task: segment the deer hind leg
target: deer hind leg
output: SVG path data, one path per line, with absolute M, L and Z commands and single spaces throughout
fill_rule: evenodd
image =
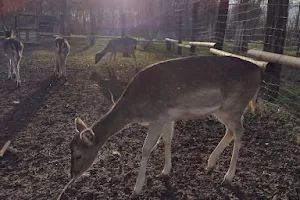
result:
M 53 71 L 54 76 L 58 76 L 59 74 L 59 57 L 56 53 L 55 59 L 55 63 L 54 72 Z
M 219 157 L 227 146 L 228 146 L 233 139 L 233 134 L 231 130 L 225 125 L 226 127 L 226 132 L 224 136 L 212 153 L 209 158 L 208 161 L 207 171 L 210 172 L 213 170 Z
M 62 73 L 65 78 L 67 75 L 66 68 L 67 62 L 67 58 L 64 54 L 62 57 Z
M 61 78 L 63 75 L 63 60 L 62 55 L 59 55 L 59 60 L 58 58 L 59 62 L 59 71 L 58 69 L 59 73 L 58 77 Z
M 20 74 L 20 69 L 19 62 L 21 61 L 18 61 L 18 63 L 16 67 L 17 68 L 16 71 L 17 71 L 16 75 L 17 83 L 17 87 L 20 87 L 21 83 Z
M 113 61 L 115 61 L 116 60 L 117 52 L 114 52 L 113 55 Z
M 164 167 L 161 173 L 161 174 L 157 175 L 160 177 L 165 176 L 167 176 L 171 170 L 172 165 L 171 160 L 171 143 L 173 135 L 174 126 L 174 122 L 173 121 L 169 121 L 171 122 L 168 122 L 164 125 L 163 130 L 162 138 L 163 140 L 165 151 L 165 162 Z
M 242 139 L 244 131 L 244 129 L 242 123 L 242 116 L 240 116 L 240 118 L 231 122 L 228 124 L 229 128 L 233 131 L 233 135 L 234 143 L 233 151 L 229 168 L 226 174 L 222 183 L 224 184 L 231 183 L 234 177 L 236 170 L 236 166 L 238 158 L 239 151 L 242 145 Z
M 210 156 L 208 162 L 208 168 L 207 166 L 208 171 L 212 170 L 214 167 L 218 158 L 220 155 L 233 139 L 234 141 L 234 146 L 230 164 L 230 166 L 226 174 L 222 183 L 229 183 L 232 181 L 235 174 L 237 161 L 238 159 L 239 150 L 241 147 L 242 138 L 244 130 L 242 123 L 242 115 L 232 113 L 223 111 L 218 111 L 215 115 L 226 127 L 226 132 L 224 136 Z
M 17 70 L 16 71 L 18 64 L 18 58 L 15 56 L 13 56 L 12 63 L 12 69 L 11 67 L 12 71 L 12 77 L 15 81 L 17 77 L 16 75 L 18 73 L 16 72 Z
M 113 63 L 112 64 L 114 65 L 116 60 L 117 52 L 114 52 L 113 55 Z
M 142 151 L 142 158 L 138 175 L 135 186 L 134 185 L 134 190 L 131 196 L 131 198 L 135 198 L 138 197 L 142 189 L 145 179 L 147 163 L 148 163 L 148 159 L 150 155 L 151 151 L 161 136 L 164 125 L 164 123 L 157 123 L 153 124 L 150 124 L 149 126 L 149 130 L 145 140 L 144 143 Z
M 20 76 L 19 70 L 20 72 L 20 58 L 16 58 L 18 59 L 14 62 L 13 71 L 13 75 L 14 73 L 16 77 L 17 87 L 20 87 L 21 83 Z

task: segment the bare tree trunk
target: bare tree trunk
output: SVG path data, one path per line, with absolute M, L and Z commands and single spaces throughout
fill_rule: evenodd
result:
M 1 21 L 4 26 L 5 23 L 3 10 L 4 4 L 3 5 L 3 0 L 0 0 L 0 7 L 1 17 Z
M 94 9 L 92 6 L 90 9 L 90 21 L 91 25 L 90 23 L 91 33 L 91 40 L 90 42 L 92 46 L 95 44 L 95 31 L 96 23 Z
M 62 3 L 62 13 L 63 13 L 61 17 L 61 33 L 62 35 L 66 35 L 67 33 L 66 18 L 67 20 L 67 0 L 63 0 Z
M 200 2 L 195 2 L 193 3 L 192 16 L 192 30 L 191 41 L 196 41 L 197 37 L 197 29 L 199 21 L 198 12 L 200 6 Z M 196 46 L 192 46 L 190 50 L 190 55 L 195 55 L 196 50 Z
M 86 34 L 86 13 L 84 9 L 83 11 L 83 16 L 82 14 L 83 22 L 83 34 Z
M 225 34 L 227 23 L 228 10 L 229 4 L 229 0 L 220 0 L 219 10 L 218 15 L 217 21 L 215 34 L 216 46 L 217 49 L 222 50 L 224 44 Z
M 181 44 L 182 43 L 183 35 L 183 10 L 181 8 L 182 3 L 181 5 L 178 0 L 177 5 L 177 9 L 179 10 L 178 13 L 178 22 L 177 26 L 178 30 L 178 44 Z M 178 45 L 178 54 L 181 55 L 182 55 L 182 47 L 179 47 Z
M 300 54 L 300 34 L 298 33 L 299 31 L 299 25 L 300 9 L 300 5 L 299 3 L 297 16 L 296 18 L 295 29 L 294 31 L 296 32 L 298 40 L 297 46 L 297 50 L 296 55 L 298 58 Z
M 284 49 L 286 34 L 286 29 L 288 16 L 288 12 L 289 0 L 268 0 L 267 22 L 266 27 L 266 31 L 264 45 L 264 51 L 282 54 L 284 53 Z M 272 66 L 267 68 L 265 81 L 267 85 L 264 87 L 268 88 L 263 91 L 264 98 L 270 101 L 274 101 L 277 97 L 279 92 L 279 88 L 281 75 L 282 65 L 273 63 Z
M 249 0 L 240 0 L 240 3 L 238 8 L 239 12 L 238 18 L 238 22 L 236 34 L 237 38 L 235 48 L 234 46 L 234 51 L 237 52 L 241 52 L 239 51 L 246 52 L 247 52 L 248 48 L 247 28 L 247 21 L 246 23 L 247 16 L 247 12 L 249 5 Z

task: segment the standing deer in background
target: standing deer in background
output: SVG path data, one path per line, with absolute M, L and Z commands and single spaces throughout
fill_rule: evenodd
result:
M 65 77 L 66 79 L 67 73 L 66 75 L 66 70 L 67 56 L 69 55 L 70 51 L 70 46 L 67 40 L 66 39 L 61 37 L 57 37 L 54 41 L 55 62 L 54 75 L 60 77 L 58 78 Z
M 6 28 L 8 27 L 3 26 L 4 33 L 6 38 L 3 43 L 3 46 L 4 54 L 8 59 L 8 79 L 11 79 L 12 77 L 15 79 L 17 83 L 17 87 L 20 87 L 21 83 L 19 71 L 20 71 L 20 62 L 22 57 L 24 46 L 21 42 L 16 39 L 13 38 L 13 31 L 12 27 Z
M 114 60 L 113 60 L 114 62 L 118 51 L 124 54 L 128 54 L 133 57 L 135 64 L 135 70 L 138 71 L 137 66 L 136 57 L 134 53 L 135 50 L 137 45 L 137 40 L 126 36 L 127 37 L 117 38 L 113 39 L 109 41 L 105 48 L 100 52 L 96 53 L 95 58 L 95 64 L 96 64 L 102 59 L 104 55 L 110 52 L 111 54 L 110 59 L 111 61 L 113 56 Z
M 193 57 L 173 59 L 152 65 L 141 71 L 132 79 L 119 99 L 113 106 L 110 111 L 92 126 L 88 127 L 81 119 L 75 118 L 75 128 L 77 131 L 72 140 L 70 145 L 71 155 L 71 181 L 75 180 L 83 174 L 92 164 L 99 150 L 112 135 L 119 132 L 129 124 L 136 123 L 149 126 L 149 130 L 142 149 L 142 158 L 140 167 L 133 193 L 131 197 L 134 198 L 140 194 L 145 180 L 146 168 L 151 151 L 159 139 L 162 137 L 165 149 L 165 163 L 161 175 L 168 175 L 171 169 L 171 144 L 174 121 L 185 119 L 195 119 L 208 114 L 212 114 L 218 118 L 226 127 L 226 134 L 209 157 L 207 169 L 210 171 L 215 167 L 217 160 L 220 155 L 233 139 L 234 142 L 233 151 L 229 168 L 224 178 L 223 183 L 230 183 L 233 179 L 235 174 L 239 151 L 241 147 L 242 137 L 244 132 L 243 121 L 243 117 L 244 111 L 250 101 L 253 102 L 249 105 L 254 106 L 256 95 L 260 87 L 263 73 L 262 69 L 250 62 L 233 57 L 221 56 L 202 56 L 198 57 Z

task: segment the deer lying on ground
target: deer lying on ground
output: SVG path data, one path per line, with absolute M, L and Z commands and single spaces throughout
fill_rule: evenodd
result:
M 96 53 L 95 58 L 95 64 L 96 64 L 102 59 L 104 55 L 110 52 L 111 54 L 110 59 L 111 61 L 113 56 L 114 60 L 113 60 L 114 62 L 118 51 L 124 54 L 128 54 L 133 57 L 135 64 L 135 69 L 137 72 L 137 66 L 136 57 L 134 53 L 135 50 L 137 45 L 137 40 L 126 36 L 127 37 L 117 38 L 113 39 L 109 41 L 105 48 L 100 52 Z
M 67 56 L 69 55 L 70 51 L 70 46 L 68 42 L 65 38 L 59 37 L 57 37 L 54 41 L 55 63 L 54 74 L 54 75 L 59 77 L 59 78 L 68 76 L 67 75 L 66 72 L 66 68 Z
M 4 33 L 6 38 L 3 43 L 3 46 L 4 54 L 8 59 L 8 79 L 11 79 L 12 77 L 16 80 L 17 84 L 17 87 L 20 87 L 21 83 L 20 74 L 19 75 L 20 68 L 20 64 L 23 52 L 24 46 L 20 41 L 14 38 L 13 37 L 13 31 L 12 27 L 6 28 L 8 27 L 3 26 Z
M 165 150 L 165 163 L 161 175 L 168 175 L 171 169 L 171 144 L 174 121 L 184 119 L 195 119 L 208 114 L 212 114 L 220 120 L 226 127 L 226 133 L 210 156 L 208 162 L 207 170 L 210 171 L 215 167 L 217 160 L 220 155 L 233 139 L 234 142 L 233 151 L 229 168 L 224 178 L 223 183 L 230 183 L 233 179 L 235 174 L 239 151 L 241 147 L 242 138 L 244 131 L 242 118 L 246 107 L 251 101 L 250 106 L 254 106 L 258 91 L 262 80 L 263 70 L 253 63 L 232 57 L 200 56 L 202 57 L 193 57 L 174 59 L 154 64 L 139 72 L 130 82 L 121 96 L 106 115 L 89 128 L 81 119 L 75 118 L 75 128 L 77 132 L 74 136 L 70 144 L 71 156 L 71 182 L 75 180 L 83 174 L 92 164 L 99 150 L 111 136 L 119 132 L 125 127 L 133 123 L 137 123 L 150 126 L 142 150 L 142 158 L 140 167 L 133 193 L 131 198 L 137 197 L 141 192 L 145 179 L 146 168 L 149 156 L 154 146 L 161 137 L 163 141 Z

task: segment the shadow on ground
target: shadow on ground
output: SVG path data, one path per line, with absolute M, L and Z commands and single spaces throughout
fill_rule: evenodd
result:
M 4 142 L 8 140 L 11 140 L 29 124 L 32 119 L 40 109 L 43 105 L 45 101 L 49 98 L 51 90 L 58 90 L 66 82 L 63 80 L 58 80 L 53 77 L 49 77 L 43 81 L 39 84 L 39 88 L 37 90 L 30 94 L 23 100 L 13 108 L 13 109 L 0 119 L 1 135 L 1 141 Z M 9 93 L 10 91 L 6 92 Z

